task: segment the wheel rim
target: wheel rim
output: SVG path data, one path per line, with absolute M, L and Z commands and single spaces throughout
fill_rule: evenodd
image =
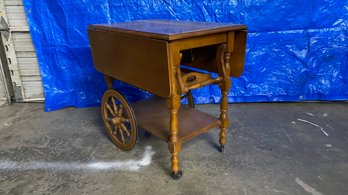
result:
M 102 100 L 102 113 L 105 127 L 106 127 L 109 137 L 116 146 L 121 149 L 126 151 L 131 150 L 134 146 L 136 141 L 137 135 L 137 126 L 133 110 L 132 109 L 126 99 L 118 92 L 114 90 L 109 90 L 104 93 Z

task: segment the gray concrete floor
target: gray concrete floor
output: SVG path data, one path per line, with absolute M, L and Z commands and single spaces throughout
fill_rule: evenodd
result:
M 99 107 L 80 109 L 70 108 L 48 113 L 43 112 L 43 104 L 8 104 L 0 108 L 0 194 L 20 194 L 24 193 L 43 194 L 166 194 L 328 194 L 348 194 L 348 103 L 291 103 L 231 104 L 229 115 L 232 124 L 228 131 L 226 150 L 224 154 L 217 152 L 218 138 L 218 129 L 214 129 L 184 144 L 180 154 L 181 166 L 185 175 L 178 181 L 172 180 L 169 174 L 170 155 L 166 144 L 153 136 L 147 136 L 141 131 L 136 145 L 132 151 L 124 152 L 115 147 L 108 138 L 104 129 Z M 137 164 L 139 169 L 134 171 L 127 170 L 127 162 L 137 162 L 143 158 L 146 146 L 151 146 L 154 153 L 147 163 Z M 94 162 L 118 162 L 120 166 L 113 169 L 84 168 L 79 165 Z M 218 105 L 198 105 L 199 109 L 218 116 Z M 329 135 L 328 137 L 321 131 L 320 127 Z

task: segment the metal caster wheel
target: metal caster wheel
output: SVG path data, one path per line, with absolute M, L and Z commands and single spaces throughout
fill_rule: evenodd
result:
M 222 144 L 220 147 L 220 152 L 223 153 L 224 153 L 225 148 Z
M 173 178 L 173 179 L 177 180 L 180 179 L 183 174 L 184 173 L 180 170 L 176 172 L 172 172 L 172 174 L 171 174 Z

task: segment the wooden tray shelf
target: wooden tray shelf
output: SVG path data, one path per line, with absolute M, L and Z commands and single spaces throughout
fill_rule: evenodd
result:
M 170 130 L 169 128 L 170 116 L 166 100 L 162 98 L 157 97 L 153 97 L 145 100 L 133 103 L 132 105 L 139 127 L 143 129 L 165 141 L 168 141 L 170 137 Z M 208 130 L 216 126 L 220 125 L 219 119 L 208 114 L 192 108 L 186 105 L 181 105 L 178 113 L 179 129 L 178 133 L 179 137 L 179 142 L 183 143 Z

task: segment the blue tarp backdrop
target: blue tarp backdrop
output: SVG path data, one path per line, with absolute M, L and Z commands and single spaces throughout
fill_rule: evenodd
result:
M 348 0 L 203 0 L 53 0 L 24 0 L 25 8 L 41 71 L 46 101 L 46 111 L 54 110 L 68 106 L 85 107 L 99 104 L 103 93 L 106 89 L 103 76 L 94 69 L 87 34 L 87 25 L 97 23 L 108 23 L 144 19 L 165 19 L 199 21 L 239 23 L 247 24 L 249 29 L 245 70 L 242 76 L 233 80 L 233 86 L 229 94 L 229 102 L 291 101 L 308 100 L 348 100 Z M 193 91 L 197 103 L 214 103 L 219 102 L 220 92 L 216 86 L 212 86 Z M 149 94 L 128 85 L 118 82 L 116 87 L 126 94 L 130 101 L 148 96 Z

